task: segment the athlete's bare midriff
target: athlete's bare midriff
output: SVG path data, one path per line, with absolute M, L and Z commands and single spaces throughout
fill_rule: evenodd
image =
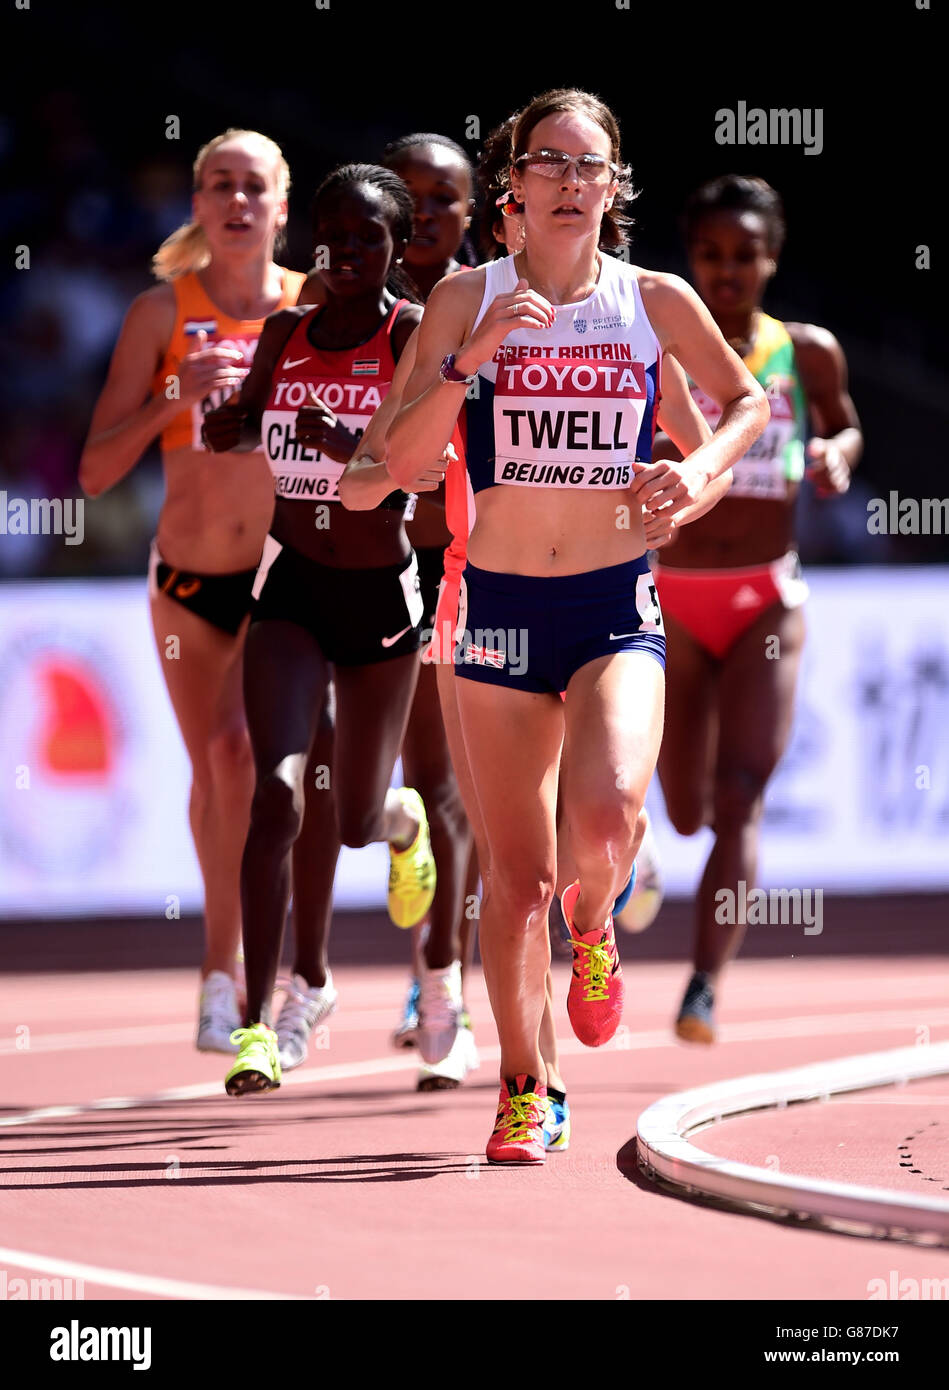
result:
M 796 484 L 790 484 L 787 499 L 730 498 L 726 495 L 713 509 L 677 532 L 675 540 L 659 551 L 660 563 L 670 568 L 693 569 L 727 569 L 766 564 L 780 558 L 794 547 L 794 502 L 798 489 Z
M 445 548 L 450 544 L 452 537 L 445 520 L 445 509 L 420 496 L 417 500 L 413 519 L 405 525 L 411 544 L 417 548 Z
M 476 496 L 476 519 L 468 544 L 468 557 L 474 566 L 489 571 L 522 575 L 547 576 L 583 573 L 629 562 L 641 556 L 646 549 L 640 502 L 621 489 L 593 494 L 577 489 L 528 488 L 503 484 L 480 491 Z
M 278 497 L 270 530 L 275 539 L 318 564 L 334 568 L 357 570 L 379 568 L 409 560 L 411 552 L 401 509 L 378 508 L 370 511 L 349 511 L 338 502 L 318 503 Z
M 274 506 L 273 478 L 263 453 L 239 453 L 213 454 L 181 448 L 163 454 L 166 494 L 158 525 L 158 547 L 163 559 L 174 567 L 202 574 L 227 574 L 249 569 L 258 565 Z

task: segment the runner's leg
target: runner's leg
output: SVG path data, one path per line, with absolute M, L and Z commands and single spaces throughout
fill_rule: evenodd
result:
M 726 887 L 737 893 L 737 883 L 743 879 L 749 891 L 756 883 L 761 819 L 765 787 L 785 749 L 790 734 L 797 681 L 805 633 L 804 609 L 773 605 L 737 641 L 723 661 L 719 685 L 720 724 L 714 785 L 713 824 L 715 839 L 698 892 L 695 970 L 706 972 L 713 984 L 725 963 L 737 953 L 745 928 L 740 924 L 722 926 L 715 919 L 715 892 Z M 770 639 L 777 637 L 779 657 L 769 659 Z
M 272 1026 L 272 997 L 291 889 L 291 851 L 303 824 L 305 773 L 332 671 L 313 636 L 297 624 L 279 619 L 268 619 L 251 624 L 245 655 L 244 691 L 257 777 L 241 875 L 247 991 L 247 1023 L 264 1022 Z
M 470 767 L 478 769 L 475 782 L 490 862 L 482 905 L 480 936 L 485 977 L 501 1043 L 501 1075 L 509 1078 L 526 1072 L 542 1086 L 547 1077 L 539 1045 L 539 1033 L 547 997 L 545 983 L 550 960 L 547 915 L 556 877 L 556 795 L 563 735 L 563 706 L 558 696 L 526 692 L 459 678 L 457 691 L 461 724 Z
M 218 969 L 232 976 L 241 935 L 240 867 L 253 789 L 253 762 L 243 708 L 241 675 L 246 625 L 233 638 L 159 591 L 149 602 L 160 665 L 193 771 L 188 815 L 204 885 L 206 941 L 202 975 Z

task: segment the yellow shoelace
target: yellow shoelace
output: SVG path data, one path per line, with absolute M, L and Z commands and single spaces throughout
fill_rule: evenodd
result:
M 256 1030 L 262 1025 L 252 1025 L 248 1027 L 244 1027 L 234 1030 L 230 1036 L 232 1042 L 236 1042 L 242 1050 L 249 1042 L 265 1049 L 269 1046 L 269 1036 L 259 1034 Z
M 521 1095 L 509 1096 L 500 1109 L 495 1129 L 503 1129 L 507 1142 L 518 1142 L 528 1137 L 528 1130 L 542 1122 L 543 1108 L 541 1098 L 535 1093 L 525 1093 Z M 505 1116 L 504 1112 L 505 1104 L 509 1109 L 509 1113 Z
M 607 1001 L 608 996 L 608 984 L 613 965 L 610 953 L 605 943 L 590 944 L 574 939 L 572 945 L 577 949 L 585 951 L 586 979 L 583 998 L 585 1002 Z

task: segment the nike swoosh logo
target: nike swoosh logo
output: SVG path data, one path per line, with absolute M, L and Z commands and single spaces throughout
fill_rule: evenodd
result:
M 283 370 L 288 370 L 309 360 L 309 355 L 308 355 L 300 359 L 286 359 L 283 365 Z
M 622 634 L 613 634 L 612 631 L 609 635 L 611 640 L 620 640 L 631 637 L 638 634 L 634 633 Z
M 409 624 L 393 637 L 385 637 L 381 639 L 381 642 L 384 647 L 388 647 L 392 645 L 403 635 L 412 629 L 412 624 Z

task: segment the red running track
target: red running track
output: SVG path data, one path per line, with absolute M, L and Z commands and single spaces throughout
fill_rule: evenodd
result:
M 36 1276 L 43 1261 L 67 1260 L 81 1267 L 85 1297 L 218 1297 L 244 1290 L 301 1298 L 865 1299 L 872 1279 L 949 1279 L 949 1251 L 803 1229 L 694 1204 L 658 1191 L 636 1171 L 634 1136 L 638 1113 L 658 1097 L 710 1081 L 949 1037 L 949 974 L 943 942 L 944 903 L 932 904 L 899 939 L 865 930 L 863 955 L 837 955 L 813 939 L 794 957 L 742 958 L 732 967 L 720 1011 L 721 1041 L 709 1050 L 678 1043 L 669 1026 L 686 977 L 675 930 L 670 941 L 678 960 L 656 959 L 660 938 L 620 941 L 628 976 L 624 1027 L 609 1048 L 590 1052 L 573 1039 L 563 1007 L 558 1022 L 574 1125 L 572 1149 L 531 1170 L 489 1167 L 482 1156 L 498 1097 L 496 1038 L 479 970 L 471 971 L 469 999 L 483 1065 L 458 1092 L 416 1094 L 414 1056 L 388 1047 L 407 979 L 403 966 L 334 965 L 341 1005 L 308 1062 L 271 1096 L 231 1099 L 222 1092 L 227 1060 L 192 1050 L 196 976 L 191 968 L 30 970 L 24 938 L 9 928 L 17 976 L 0 1023 L 4 1107 L 0 1115 L 0 1264 L 9 1278 Z M 942 1196 L 948 1185 L 949 1084 L 939 1081 L 736 1118 L 701 1133 L 699 1147 L 762 1165 Z M 32 927 L 30 948 L 37 957 L 51 928 Z M 554 964 L 560 1000 L 566 997 L 568 966 Z M 85 927 L 87 955 L 107 929 Z M 50 1106 L 68 1107 L 62 1115 L 33 1114 Z

